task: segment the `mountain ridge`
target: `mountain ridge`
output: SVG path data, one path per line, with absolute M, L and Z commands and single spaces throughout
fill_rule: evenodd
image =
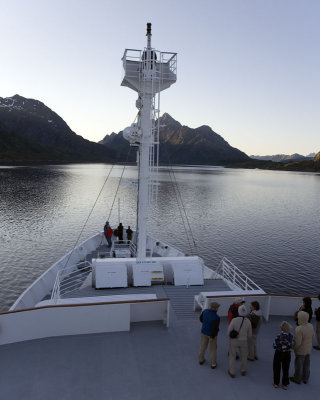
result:
M 318 152 L 312 159 L 308 159 L 300 161 L 279 162 L 275 162 L 268 160 L 264 160 L 252 159 L 248 162 L 237 163 L 229 166 L 235 168 L 246 168 L 251 169 L 256 168 L 260 169 L 277 170 L 285 171 L 314 172 L 320 172 L 320 152 Z
M 160 151 L 160 163 L 165 164 L 186 164 L 209 165 L 214 165 L 227 163 L 248 161 L 249 157 L 243 152 L 229 145 L 220 135 L 215 132 L 207 125 L 203 125 L 194 129 L 184 125 L 177 121 L 169 113 L 164 113 L 159 121 Z M 112 148 L 127 152 L 130 147 L 129 143 L 122 136 L 122 131 L 106 135 L 99 143 Z
M 72 131 L 65 121 L 56 113 L 39 100 L 29 99 L 19 95 L 5 98 L 0 97 L 0 128 L 1 142 L 5 144 L 6 151 L 2 150 L 0 154 L 2 162 L 7 161 L 23 161 L 25 152 L 27 154 L 26 161 L 34 160 L 36 162 L 52 161 L 63 162 L 111 162 L 116 160 L 117 156 L 107 148 L 83 138 Z
M 105 136 L 103 140 L 98 143 L 91 142 L 72 131 L 65 121 L 56 113 L 39 100 L 29 99 L 19 95 L 5 98 L 0 97 L 0 162 L 5 164 L 38 163 L 99 162 L 136 162 L 136 156 L 129 144 L 122 136 L 122 131 Z M 285 159 L 280 162 L 252 159 L 243 152 L 229 145 L 229 143 L 207 125 L 202 125 L 194 129 L 184 125 L 177 121 L 168 113 L 164 113 L 160 119 L 160 163 L 164 164 L 205 165 L 220 165 L 228 167 L 271 169 L 320 172 L 320 152 L 316 153 L 314 158 L 305 159 L 301 161 Z
M 279 154 L 262 156 L 256 155 L 250 155 L 250 158 L 260 160 L 266 161 L 281 162 L 295 162 L 305 160 L 311 160 L 315 155 L 315 153 L 310 153 L 309 155 L 305 156 L 302 155 L 297 153 L 295 153 L 290 155 L 284 154 Z

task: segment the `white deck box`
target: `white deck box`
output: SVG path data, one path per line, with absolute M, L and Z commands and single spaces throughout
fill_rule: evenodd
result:
M 107 288 L 128 287 L 127 268 L 125 263 L 121 263 L 113 262 L 109 260 L 101 259 L 92 259 L 93 269 L 93 282 L 96 289 Z
M 159 282 L 163 282 L 164 278 L 163 266 L 160 263 L 151 261 L 152 262 L 133 262 L 132 266 L 133 286 L 151 286 L 152 283 Z
M 173 273 L 174 285 L 179 286 L 186 285 L 184 286 L 195 285 L 203 285 L 204 283 L 203 275 L 202 260 L 198 257 L 191 257 L 187 260 L 181 257 L 181 260 L 175 260 L 175 262 L 171 264 L 171 266 Z

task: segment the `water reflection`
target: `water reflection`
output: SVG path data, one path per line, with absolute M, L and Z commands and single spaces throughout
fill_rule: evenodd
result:
M 319 175 L 282 172 L 236 170 L 213 167 L 203 168 L 198 167 L 186 168 L 179 167 L 174 169 L 174 176 L 170 169 L 161 168 L 158 201 L 158 208 L 150 210 L 148 228 L 151 234 L 177 246 L 188 254 L 193 247 L 193 242 L 189 235 L 189 223 L 200 254 L 208 265 L 216 266 L 223 256 L 227 256 L 267 291 L 288 293 L 317 294 L 320 284 L 319 269 L 320 251 L 318 236 L 320 225 L 320 184 Z M 54 262 L 72 248 L 90 212 L 91 216 L 82 235 L 82 240 L 102 229 L 107 217 L 113 226 L 118 224 L 118 201 L 115 196 L 120 198 L 120 218 L 125 226 L 136 226 L 136 207 L 137 185 L 128 183 L 136 178 L 136 168 L 98 164 L 90 165 L 71 165 L 0 168 L 0 213 L 1 217 L 0 236 L 2 245 L 0 249 L 1 263 L 0 309 L 6 309 L 28 285 Z M 123 181 L 120 185 L 119 178 L 123 173 Z M 97 202 L 97 197 L 103 186 L 103 190 Z M 186 222 L 185 213 L 189 216 Z

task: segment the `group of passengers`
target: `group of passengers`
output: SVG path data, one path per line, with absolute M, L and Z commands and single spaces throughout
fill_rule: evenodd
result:
M 117 228 L 113 230 L 110 225 L 108 220 L 104 226 L 104 234 L 108 244 L 108 248 L 112 246 L 112 238 L 113 236 L 117 237 L 120 243 L 124 242 L 123 241 L 123 234 L 124 228 L 121 222 L 119 224 Z M 129 225 L 126 231 L 126 237 L 128 244 L 132 239 L 133 232 Z
M 313 326 L 310 322 L 313 314 L 312 307 L 312 301 L 310 297 L 305 297 L 299 310 L 294 314 L 294 318 L 297 325 L 293 334 L 291 333 L 292 327 L 287 321 L 283 321 L 280 326 L 280 332 L 277 334 L 273 343 L 274 352 L 273 365 L 273 387 L 278 388 L 280 384 L 281 369 L 282 371 L 281 387 L 286 390 L 290 381 L 299 384 L 302 382 L 307 385 L 310 373 L 310 356 L 314 334 Z M 251 302 L 249 314 L 247 311 L 244 299 L 237 297 L 229 308 L 228 313 L 228 326 L 227 333 L 229 340 L 229 366 L 228 373 L 231 378 L 235 378 L 235 368 L 236 360 L 240 358 L 240 369 L 242 377 L 246 375 L 247 364 L 247 360 L 252 361 L 258 360 L 257 349 L 257 337 L 262 321 L 262 316 L 260 310 L 260 305 L 258 301 Z M 219 329 L 220 319 L 218 312 L 220 304 L 216 302 L 212 302 L 209 309 L 205 309 L 200 316 L 200 321 L 202 322 L 201 337 L 199 356 L 199 364 L 202 365 L 205 361 L 205 352 L 209 344 L 211 368 L 214 369 L 217 367 L 217 338 Z M 320 307 L 315 309 L 316 323 L 316 332 L 318 344 L 312 347 L 317 350 L 320 350 Z M 291 350 L 295 352 L 294 375 L 289 378 L 289 370 L 291 359 Z M 320 301 L 320 294 L 318 297 Z

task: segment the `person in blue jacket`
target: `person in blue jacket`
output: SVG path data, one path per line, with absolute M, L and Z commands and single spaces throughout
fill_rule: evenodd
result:
M 205 309 L 200 316 L 200 321 L 202 322 L 201 337 L 199 357 L 199 364 L 202 365 L 205 361 L 205 352 L 209 344 L 209 348 L 211 368 L 214 369 L 217 367 L 217 337 L 219 329 L 220 319 L 219 315 L 217 314 L 220 304 L 216 302 L 212 302 L 209 309 Z

